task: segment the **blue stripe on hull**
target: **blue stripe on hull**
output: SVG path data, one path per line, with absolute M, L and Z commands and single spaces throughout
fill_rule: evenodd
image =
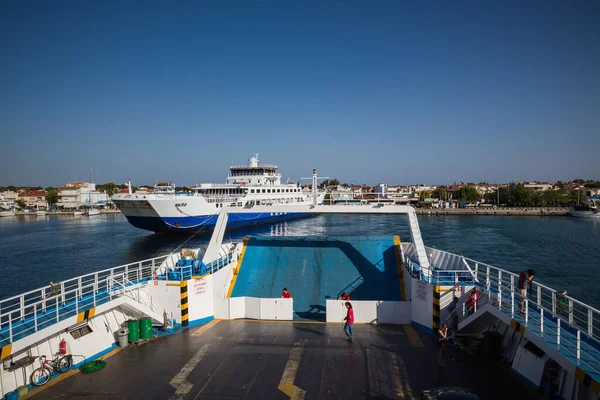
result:
M 150 217 L 126 216 L 129 222 L 134 226 L 141 229 L 153 231 L 157 233 L 162 233 L 166 232 L 173 233 L 193 233 L 198 231 L 207 232 L 213 231 L 218 215 L 202 216 L 162 217 Z M 272 215 L 269 213 L 261 213 L 239 214 L 231 213 L 228 220 L 227 229 L 246 227 L 261 224 L 278 222 L 291 219 L 306 217 L 311 215 L 308 213 L 288 213 L 277 215 Z

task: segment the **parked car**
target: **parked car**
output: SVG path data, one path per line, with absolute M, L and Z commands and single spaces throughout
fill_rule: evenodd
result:
M 439 387 L 423 391 L 421 399 L 424 400 L 483 400 L 469 389 L 458 387 Z

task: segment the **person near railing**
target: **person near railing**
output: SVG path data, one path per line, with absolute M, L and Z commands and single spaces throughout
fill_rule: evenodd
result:
M 282 296 L 280 297 L 288 299 L 293 297 L 292 296 L 291 293 L 286 289 L 288 288 L 283 288 L 282 295 Z
M 472 314 L 476 311 L 480 296 L 480 294 L 477 287 L 474 287 L 469 293 L 469 297 L 466 303 L 467 312 L 467 316 L 471 315 Z
M 443 364 L 443 358 L 446 346 L 446 342 L 448 338 L 448 330 L 447 325 L 443 324 L 438 331 L 438 337 L 439 357 L 438 364 L 441 368 L 442 367 L 446 366 Z
M 344 292 L 342 292 L 339 298 L 339 300 L 348 301 L 350 301 L 350 295 L 348 293 Z
M 527 271 L 523 271 L 519 274 L 519 278 L 517 288 L 517 293 L 519 297 L 518 310 L 519 314 L 524 314 L 524 303 L 527 296 L 527 287 L 531 288 L 535 273 L 535 269 L 528 269 Z

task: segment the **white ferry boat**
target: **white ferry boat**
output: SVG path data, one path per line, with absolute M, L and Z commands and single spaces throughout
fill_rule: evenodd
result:
M 219 211 L 225 206 L 256 209 L 255 213 L 239 215 L 231 214 L 228 228 L 236 228 L 264 223 L 278 222 L 283 220 L 308 216 L 308 213 L 291 213 L 285 212 L 277 213 L 261 212 L 260 206 L 297 205 L 307 205 L 313 202 L 314 192 L 303 192 L 299 185 L 292 183 L 281 183 L 281 176 L 276 165 L 259 165 L 258 154 L 254 154 L 246 165 L 231 166 L 225 184 L 200 184 L 182 193 L 176 193 L 174 184 L 170 182 L 163 182 L 155 185 L 155 192 L 141 194 L 131 193 L 113 195 L 113 202 L 134 227 L 157 232 L 178 232 L 187 233 L 201 231 L 212 231 L 216 222 Z M 317 193 L 318 201 L 321 204 L 325 193 Z M 316 171 L 313 171 L 313 185 L 316 181 Z

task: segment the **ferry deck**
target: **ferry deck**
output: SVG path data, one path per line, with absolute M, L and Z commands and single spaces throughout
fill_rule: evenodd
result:
M 228 214 L 226 208 L 219 214 L 214 233 L 201 259 L 194 252 L 168 255 L 89 274 L 0 301 L 0 390 L 3 395 L 17 389 L 29 389 L 25 397 L 58 399 L 99 398 L 207 399 L 212 398 L 420 398 L 422 390 L 440 387 L 466 387 L 484 399 L 557 398 L 596 400 L 600 391 L 600 311 L 535 281 L 529 296 L 523 300 L 524 314 L 518 314 L 519 299 L 514 288 L 519 275 L 464 257 L 424 246 L 414 208 L 403 206 L 323 206 L 315 205 L 298 208 L 298 212 L 347 214 L 351 213 L 406 214 L 410 228 L 411 242 L 401 242 L 399 238 L 345 238 L 316 240 L 304 238 L 245 240 L 241 243 L 223 243 Z M 79 358 L 71 371 L 53 376 L 49 383 L 36 389 L 29 379 L 40 355 L 53 353 L 64 340 L 73 356 L 107 360 L 108 367 L 91 374 L 78 373 Z M 118 348 L 117 333 L 130 319 L 151 318 L 154 337 Z M 355 343 L 348 343 L 341 328 L 345 309 L 337 297 L 342 290 L 351 294 L 355 315 Z M 452 332 L 442 368 L 437 365 L 438 351 L 436 333 L 443 322 L 451 326 Z M 284 281 L 294 288 L 294 299 L 281 299 L 277 294 Z M 469 309 L 468 302 L 476 288 L 482 297 Z M 466 344 L 482 337 L 478 349 Z M 264 212 L 280 212 L 275 206 Z

